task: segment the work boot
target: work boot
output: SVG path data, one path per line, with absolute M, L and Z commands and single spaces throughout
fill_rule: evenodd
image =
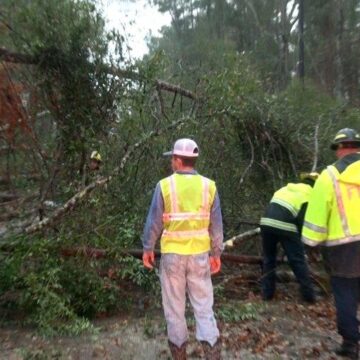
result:
M 310 286 L 301 286 L 300 289 L 302 297 L 302 300 L 309 304 L 315 304 L 316 302 L 316 297 L 314 289 Z
M 208 360 L 220 360 L 221 358 L 221 341 L 219 337 L 217 341 L 212 347 L 207 341 L 201 341 L 202 346 L 205 354 L 205 359 Z
M 357 342 L 356 342 L 345 340 L 344 339 L 342 345 L 335 350 L 335 353 L 340 356 L 346 357 L 350 359 L 358 359 L 359 357 L 359 346 Z
M 176 345 L 169 341 L 168 342 L 171 352 L 173 360 L 185 360 L 187 359 L 186 352 L 186 342 L 181 345 L 181 347 L 176 346 Z

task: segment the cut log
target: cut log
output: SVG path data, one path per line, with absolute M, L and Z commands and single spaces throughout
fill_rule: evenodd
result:
M 102 249 L 87 247 L 78 247 L 76 248 L 66 248 L 61 251 L 62 256 L 66 257 L 73 256 L 83 256 L 96 259 L 103 258 L 107 256 L 106 250 Z M 244 255 L 237 255 L 233 254 L 223 253 L 221 256 L 222 261 L 230 262 L 240 264 L 262 264 L 262 257 L 258 256 Z M 125 249 L 121 251 L 124 256 L 129 255 L 140 259 L 142 258 L 143 250 L 141 249 Z M 161 254 L 159 250 L 154 250 L 155 257 L 159 258 Z M 284 263 L 284 260 L 278 258 L 278 263 Z
M 224 243 L 225 247 L 233 247 L 235 243 L 238 243 L 246 239 L 252 238 L 260 234 L 260 227 L 253 229 L 243 233 L 235 236 L 229 239 Z

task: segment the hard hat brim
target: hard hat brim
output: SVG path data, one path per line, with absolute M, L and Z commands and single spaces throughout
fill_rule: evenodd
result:
M 346 141 L 340 141 L 337 143 L 335 143 L 335 142 L 330 145 L 330 149 L 333 150 L 337 150 L 339 146 L 339 145 L 344 144 L 353 144 L 354 146 L 354 148 L 360 148 L 360 141 L 353 140 L 350 140 Z

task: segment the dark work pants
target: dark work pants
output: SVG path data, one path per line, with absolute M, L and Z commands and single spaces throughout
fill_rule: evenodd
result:
M 357 318 L 357 311 L 360 292 L 360 277 L 354 278 L 346 278 L 331 276 L 331 283 L 335 300 L 335 304 L 337 312 L 337 325 L 339 334 L 346 340 L 350 342 L 357 342 L 360 340 L 359 327 L 359 321 Z
M 300 285 L 300 289 L 304 300 L 310 301 L 314 299 L 314 292 L 312 282 L 309 274 L 309 270 L 305 258 L 304 251 L 304 247 L 299 234 L 295 233 L 293 235 L 289 235 L 273 232 L 264 227 L 261 227 L 262 242 L 263 248 L 263 274 L 261 283 L 263 299 L 271 299 L 274 294 L 276 286 L 276 275 L 275 271 L 276 267 L 277 249 L 277 244 L 280 243 L 284 250 L 290 266 Z

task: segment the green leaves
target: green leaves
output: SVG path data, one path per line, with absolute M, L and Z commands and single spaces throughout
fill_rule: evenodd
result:
M 130 256 L 128 257 L 123 257 L 119 259 L 120 268 L 119 271 L 119 275 L 122 279 L 129 280 L 133 283 L 151 292 L 159 291 L 159 280 L 154 271 L 150 271 L 144 268 L 142 262 Z
M 251 320 L 258 319 L 259 315 L 264 309 L 264 305 L 257 303 L 248 303 L 240 304 L 225 304 L 220 307 L 216 309 L 216 314 L 219 319 L 227 323 L 242 321 L 247 320 Z

